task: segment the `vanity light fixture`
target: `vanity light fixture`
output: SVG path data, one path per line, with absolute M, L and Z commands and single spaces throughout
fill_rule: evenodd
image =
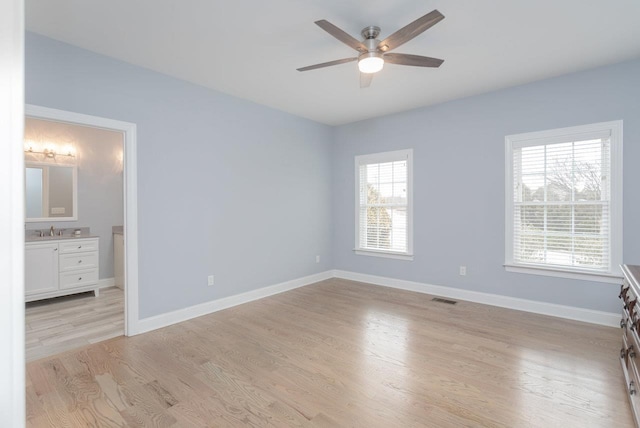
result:
M 57 156 L 75 157 L 71 149 L 68 149 L 67 153 L 56 153 L 55 149 L 46 148 L 42 151 L 40 151 L 34 150 L 32 146 L 29 146 L 28 149 L 25 149 L 25 153 L 34 154 L 41 154 L 48 158 L 54 158 Z

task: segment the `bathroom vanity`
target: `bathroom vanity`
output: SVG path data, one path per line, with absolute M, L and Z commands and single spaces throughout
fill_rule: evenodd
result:
M 33 238 L 25 243 L 25 298 L 26 302 L 78 293 L 92 291 L 98 296 L 99 262 L 99 238 L 94 236 L 84 237 L 76 237 L 49 236 Z

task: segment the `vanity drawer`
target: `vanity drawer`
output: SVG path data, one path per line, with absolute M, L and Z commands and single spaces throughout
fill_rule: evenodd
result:
M 83 239 L 81 240 L 76 240 L 68 242 L 61 242 L 59 245 L 60 250 L 60 254 L 65 254 L 82 252 L 91 251 L 98 251 L 98 239 Z
M 90 270 L 83 270 L 61 273 L 60 274 L 60 280 L 59 284 L 60 288 L 71 288 L 78 287 L 95 284 L 98 282 L 98 269 L 92 269 Z
M 63 272 L 81 270 L 94 269 L 98 267 L 98 252 L 82 252 L 84 253 L 61 254 L 59 257 L 59 268 L 60 272 Z

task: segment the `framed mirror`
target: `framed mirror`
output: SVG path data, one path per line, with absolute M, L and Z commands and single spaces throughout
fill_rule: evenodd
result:
M 73 165 L 61 165 L 46 163 L 25 162 L 25 222 L 62 221 L 77 221 L 77 167 Z

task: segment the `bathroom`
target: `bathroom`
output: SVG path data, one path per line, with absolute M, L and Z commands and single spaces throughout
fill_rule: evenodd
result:
M 123 168 L 123 133 L 115 131 L 27 116 L 25 120 L 25 241 L 26 311 L 27 361 L 124 334 L 124 270 L 123 247 L 124 243 Z

